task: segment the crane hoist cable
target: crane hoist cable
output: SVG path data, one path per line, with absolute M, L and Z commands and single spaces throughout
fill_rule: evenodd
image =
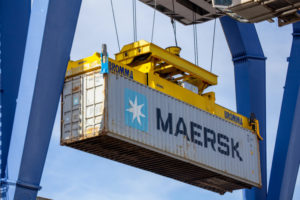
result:
M 120 46 L 118 33 L 116 21 L 115 16 L 113 2 L 113 0 L 110 0 L 111 6 L 113 17 L 114 24 L 116 36 L 117 37 L 117 41 L 119 50 L 120 52 Z
M 176 22 L 174 18 L 175 14 L 175 7 L 174 0 L 170 0 L 172 1 L 173 11 L 171 19 L 171 23 L 173 28 L 175 43 L 175 45 L 178 46 L 177 40 L 176 29 Z
M 137 40 L 137 30 L 136 15 L 136 0 L 132 0 L 132 5 L 133 9 L 132 7 L 133 13 L 133 37 L 135 43 Z
M 153 17 L 152 30 L 151 39 L 151 43 L 153 43 L 154 31 L 155 24 L 156 12 L 157 3 L 156 0 L 154 2 L 154 10 Z
M 197 30 L 196 18 L 196 14 L 193 10 L 193 30 L 194 46 L 194 53 L 195 65 L 198 65 L 198 45 Z
M 216 18 L 214 21 L 213 36 L 212 46 L 211 59 L 210 72 L 212 72 L 213 61 L 214 53 L 215 39 L 216 25 Z

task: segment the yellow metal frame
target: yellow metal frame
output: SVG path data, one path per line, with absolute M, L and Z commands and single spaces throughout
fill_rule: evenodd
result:
M 163 67 L 165 68 L 168 66 L 173 69 L 184 73 L 189 76 L 188 82 L 197 86 L 201 92 L 209 86 L 217 84 L 217 77 L 215 74 L 211 73 L 204 69 L 197 66 L 178 56 L 173 54 L 167 50 L 161 48 L 151 43 L 150 43 L 143 40 L 136 42 L 124 46 L 119 53 L 116 54 L 116 61 L 120 62 L 127 65 L 135 67 L 139 67 L 145 63 L 152 64 L 152 66 L 147 68 L 140 69 L 138 70 L 147 73 L 152 70 L 156 70 L 154 64 L 167 63 L 168 65 Z M 136 58 L 142 58 L 144 54 L 145 55 L 150 55 L 149 59 L 140 61 L 136 61 Z M 159 69 L 161 70 L 161 66 Z
M 217 83 L 217 76 L 181 58 L 177 55 L 171 53 L 167 50 L 161 48 L 151 43 L 142 40 L 128 45 L 125 45 L 120 52 L 116 54 L 116 60 L 109 59 L 109 63 L 110 73 L 113 73 L 130 78 L 138 82 L 175 98 L 219 117 L 225 120 L 252 131 L 257 135 L 259 139 L 262 139 L 259 132 L 259 124 L 257 120 L 251 122 L 250 119 L 242 115 L 238 114 L 215 103 L 215 92 L 203 93 L 206 88 Z M 91 71 L 96 70 L 101 68 L 101 58 L 99 53 L 92 54 L 92 56 L 75 61 L 69 61 L 66 76 L 68 78 Z M 185 81 L 193 85 L 198 88 L 198 94 L 195 93 L 181 86 L 179 81 Z M 176 76 L 169 79 L 168 77 L 174 75 Z

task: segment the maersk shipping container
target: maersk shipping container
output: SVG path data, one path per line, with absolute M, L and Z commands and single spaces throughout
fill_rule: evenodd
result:
M 171 97 L 165 94 L 138 83 L 130 79 L 111 73 L 103 75 L 96 71 L 87 73 L 66 79 L 62 97 L 61 144 L 74 148 L 159 174 L 190 184 L 223 194 L 225 192 L 243 188 L 261 187 L 261 179 L 258 137 L 250 131 Z

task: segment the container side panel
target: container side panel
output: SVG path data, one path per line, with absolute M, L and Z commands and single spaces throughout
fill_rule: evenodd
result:
M 231 123 L 164 94 L 133 81 L 113 74 L 109 74 L 107 86 L 108 94 L 108 125 L 109 135 L 131 143 L 157 152 L 192 164 L 218 173 L 226 176 L 240 180 L 255 186 L 261 186 L 259 163 L 259 150 L 257 137 L 250 131 L 237 126 Z

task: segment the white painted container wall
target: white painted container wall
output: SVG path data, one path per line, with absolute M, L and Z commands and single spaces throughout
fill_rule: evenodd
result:
M 174 158 L 254 186 L 261 186 L 259 149 L 257 136 L 248 130 L 180 101 L 136 82 L 113 74 L 109 74 L 105 78 L 97 72 L 91 72 L 86 74 L 66 80 L 63 95 L 62 143 L 70 141 L 74 141 L 99 135 L 104 133 L 111 137 L 131 143 L 139 146 Z M 81 89 L 76 89 L 79 84 Z
M 63 93 L 62 111 L 62 140 L 76 139 L 82 137 L 89 137 L 97 134 L 102 126 L 102 121 L 104 101 L 104 95 L 103 91 L 104 87 L 104 82 L 103 75 L 99 73 L 91 72 L 82 75 L 67 79 L 65 82 Z

